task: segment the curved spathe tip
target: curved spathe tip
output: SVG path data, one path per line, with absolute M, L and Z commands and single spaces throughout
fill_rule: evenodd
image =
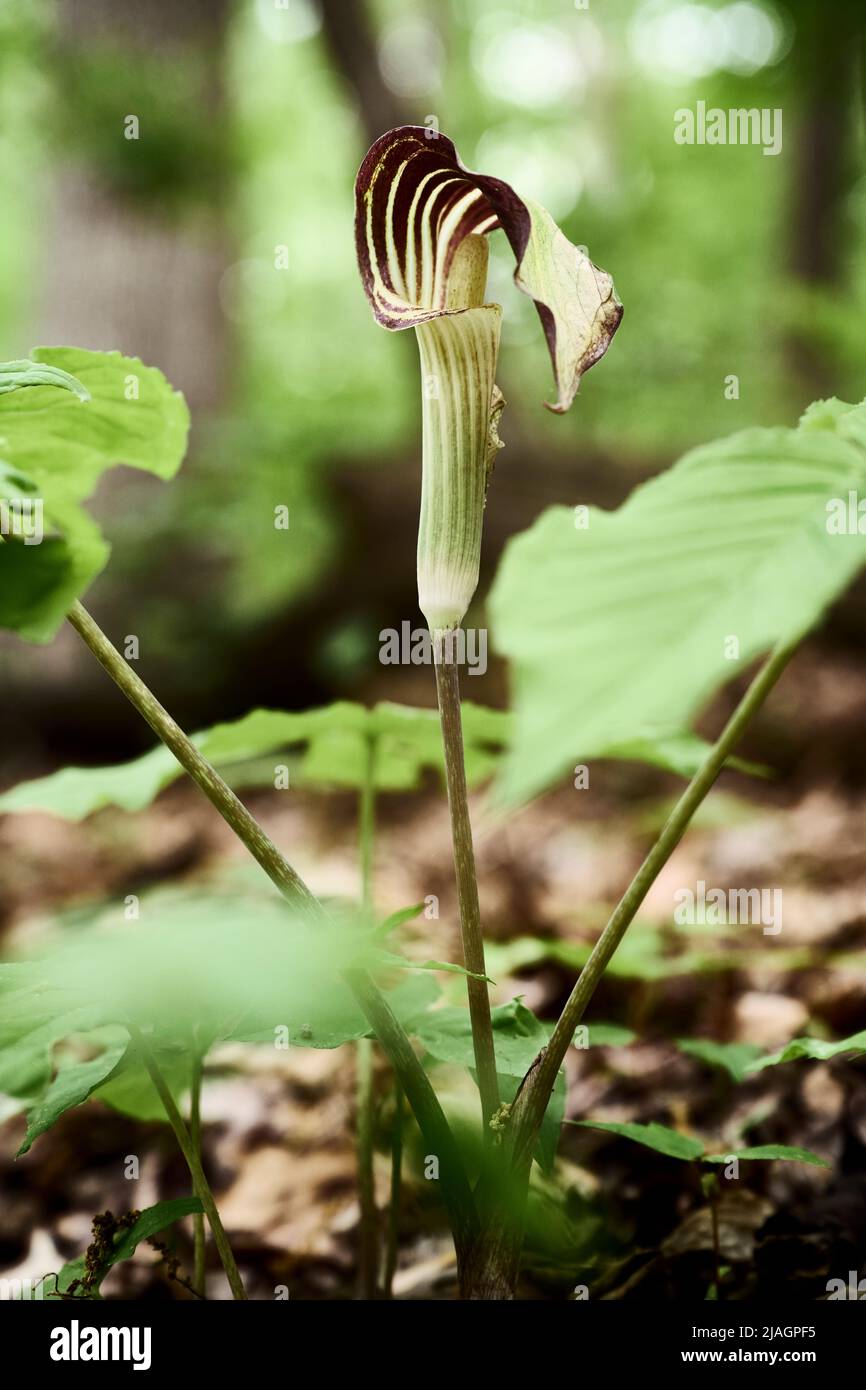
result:
M 449 137 L 426 127 L 402 126 L 381 135 L 366 154 L 355 182 L 356 244 L 361 280 L 377 321 L 390 330 L 404 329 L 456 311 L 447 307 L 448 278 L 457 249 L 467 236 L 503 229 L 516 258 L 515 284 L 535 301 L 550 353 L 556 385 L 556 399 L 548 407 L 561 414 L 571 405 L 583 374 L 605 354 L 624 312 L 609 275 L 594 264 L 582 250 L 568 241 L 544 207 L 521 197 L 504 181 L 466 169 Z

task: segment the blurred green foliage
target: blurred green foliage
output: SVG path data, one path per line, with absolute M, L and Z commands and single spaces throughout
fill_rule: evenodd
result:
M 503 177 L 548 206 L 567 234 L 614 275 L 625 319 L 609 356 L 587 379 L 569 418 L 555 420 L 539 407 L 550 394 L 549 362 L 533 307 L 509 291 L 510 253 L 495 234 L 490 294 L 506 308 L 499 380 L 509 404 L 502 432 L 509 447 L 499 467 L 512 478 L 543 461 L 563 502 L 575 502 L 568 469 L 581 456 L 606 467 L 657 469 L 687 446 L 751 425 L 785 422 L 825 388 L 854 399 L 862 397 L 862 326 L 866 304 L 866 182 L 854 158 L 841 161 L 839 182 L 811 211 L 836 253 L 826 277 L 798 275 L 798 244 L 819 233 L 800 221 L 814 95 L 832 50 L 812 43 L 813 5 L 757 0 L 684 4 L 676 0 L 614 0 L 582 8 L 557 0 L 373 0 L 357 8 L 371 28 L 380 71 L 368 78 L 401 120 L 439 123 L 469 165 Z M 338 71 L 315 1 L 236 0 L 224 33 L 211 33 L 224 92 L 209 103 L 195 54 L 157 43 L 147 60 L 106 40 L 67 61 L 52 0 L 23 7 L 1 0 L 0 28 L 0 174 L 7 194 L 0 232 L 0 323 L 11 358 L 27 336 L 46 247 L 34 233 L 66 164 L 85 160 L 118 197 L 170 223 L 201 216 L 221 228 L 232 251 L 219 290 L 231 363 L 228 389 L 215 416 L 197 422 L 193 466 L 176 490 L 152 502 L 151 526 L 203 554 L 209 596 L 229 624 L 264 619 L 320 585 L 353 518 L 334 500 L 333 470 L 410 468 L 420 449 L 415 348 L 410 335 L 389 335 L 374 325 L 357 281 L 352 232 L 354 173 L 370 137 L 349 73 Z M 758 147 L 675 144 L 674 112 L 702 100 L 709 106 L 783 109 L 783 151 L 769 158 Z M 855 151 L 863 121 L 853 88 L 839 128 L 822 135 Z M 132 147 L 117 134 L 124 112 L 140 110 L 149 136 Z M 118 525 L 129 542 L 115 563 L 133 565 L 138 517 Z M 276 505 L 290 508 L 291 541 L 272 524 Z M 730 376 L 738 378 L 738 397 L 725 393 Z

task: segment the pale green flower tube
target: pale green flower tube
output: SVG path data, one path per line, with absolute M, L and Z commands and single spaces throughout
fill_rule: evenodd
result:
M 494 382 L 501 325 L 500 306 L 487 304 L 427 322 L 417 327 L 422 379 L 422 484 L 417 556 L 418 600 L 432 633 L 456 628 L 462 621 L 478 584 L 483 517 L 489 474 L 500 443 L 495 425 L 504 402 Z

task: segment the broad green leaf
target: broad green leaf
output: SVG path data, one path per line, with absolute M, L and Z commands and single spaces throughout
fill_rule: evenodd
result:
M 95 768 L 66 767 L 45 777 L 19 784 L 0 797 L 0 812 L 45 811 L 68 820 L 80 820 L 108 806 L 115 806 L 128 811 L 137 811 L 150 804 L 163 788 L 182 774 L 182 769 L 167 748 L 161 744 L 139 759 L 114 766 Z
M 371 1034 L 368 1022 L 348 989 L 340 983 L 327 1000 L 309 999 L 287 1024 L 289 1046 L 322 1049 L 333 1049 Z M 389 1006 L 406 1029 L 412 1031 L 416 1022 L 439 997 L 441 991 L 430 973 L 412 974 L 384 994 Z M 236 1027 L 223 1033 L 224 1039 L 275 1045 L 274 1029 L 246 1029 L 241 1021 Z
M 577 526 L 574 511 L 560 506 L 548 510 L 506 549 L 490 600 L 495 643 L 511 661 L 515 703 L 513 735 L 499 790 L 504 801 L 517 802 L 539 793 L 578 762 L 602 756 L 604 749 L 637 738 L 680 738 L 716 688 L 778 642 L 792 640 L 808 630 L 866 561 L 866 535 L 828 533 L 828 504 L 866 486 L 866 444 L 856 410 L 842 415 L 832 429 L 751 429 L 689 452 L 672 470 L 638 488 L 617 512 L 589 509 L 587 527 Z
M 99 1023 L 133 1021 L 152 1032 L 154 1045 L 187 1046 L 195 1028 L 203 1045 L 216 1038 L 237 1036 L 240 1029 L 267 1031 L 304 1024 L 314 1008 L 327 1014 L 350 996 L 341 974 L 354 965 L 375 966 L 377 949 L 356 914 L 346 913 L 313 932 L 277 895 L 264 889 L 260 892 L 209 894 L 191 890 L 141 896 L 141 921 L 121 924 L 117 907 L 101 914 L 72 934 L 59 935 L 48 947 L 40 942 L 40 957 L 27 962 L 25 977 L 31 989 L 10 989 L 23 1008 L 22 1032 L 26 1030 L 28 1005 L 47 996 L 68 1010 L 92 1008 Z
M 193 736 L 193 742 L 213 764 L 221 769 L 294 748 L 300 755 L 294 781 L 304 786 L 361 788 L 368 772 L 368 737 L 377 740 L 376 785 L 380 791 L 415 789 L 425 768 L 444 772 L 442 746 L 437 711 L 382 704 L 371 710 L 342 701 L 327 707 L 298 713 L 258 709 L 231 723 L 222 723 Z M 130 812 L 143 809 L 168 785 L 183 775 L 182 769 L 167 748 L 160 744 L 142 757 L 113 767 L 65 768 L 46 777 L 20 784 L 0 797 L 0 812 L 43 811 L 77 821 L 112 804 Z M 507 735 L 508 715 L 467 703 L 463 705 L 468 777 L 472 785 L 492 772 Z
M 826 1060 L 847 1052 L 858 1054 L 866 1053 L 866 1029 L 843 1040 L 831 1041 L 806 1037 L 796 1038 L 774 1054 L 753 1062 L 747 1069 L 749 1073 L 755 1073 L 767 1067 L 803 1058 Z
M 374 782 L 379 792 L 416 790 L 426 770 L 445 775 L 438 712 L 383 702 L 369 710 L 357 704 L 338 702 L 330 706 L 297 713 L 258 709 L 236 721 L 220 724 L 192 736 L 197 747 L 218 769 L 238 768 L 240 782 L 245 766 L 270 755 L 293 758 L 290 783 L 315 788 L 361 788 L 368 773 L 368 739 L 375 739 Z M 67 767 L 45 777 L 19 784 L 0 796 L 0 813 L 40 811 L 77 821 L 111 805 L 130 812 L 143 810 L 169 785 L 184 774 L 169 750 L 161 744 L 135 760 L 107 767 Z M 467 781 L 472 787 L 493 775 L 509 739 L 510 715 L 465 701 L 462 710 Z M 694 735 L 664 740 L 635 740 L 604 752 L 606 757 L 645 762 L 689 776 L 700 763 L 708 746 Z M 254 771 L 252 781 L 261 782 L 261 770 Z M 272 785 L 274 769 L 268 769 L 267 780 Z
M 736 1082 L 742 1082 L 753 1063 L 762 1055 L 762 1048 L 754 1044 L 746 1043 L 721 1043 L 706 1039 L 679 1039 L 676 1044 L 679 1050 L 711 1066 L 725 1071 Z
M 19 1156 L 27 1152 L 35 1140 L 46 1131 L 68 1110 L 81 1104 L 111 1075 L 127 1048 L 129 1040 L 125 1037 L 107 1045 L 95 1059 L 81 1062 L 67 1062 L 61 1066 L 47 1090 L 27 1113 L 27 1128 L 25 1138 L 18 1151 Z
M 770 1144 L 750 1148 L 736 1149 L 729 1152 L 710 1155 L 705 1155 L 703 1161 L 708 1163 L 723 1164 L 734 1158 L 741 1160 L 754 1160 L 773 1161 L 778 1160 L 804 1163 L 827 1168 L 831 1166 L 828 1162 L 812 1152 L 801 1147 L 776 1144 Z
M 702 1158 L 704 1151 L 704 1146 L 702 1142 L 659 1124 L 620 1123 L 589 1121 L 568 1121 L 570 1124 L 608 1132 L 634 1141 L 672 1158 L 688 1161 Z
M 51 1079 L 53 1049 L 55 1044 L 73 1034 L 87 1033 L 106 1022 L 105 1010 L 100 1006 L 87 1005 L 65 1008 L 68 998 L 62 991 L 43 991 L 17 990 L 8 987 L 0 989 L 0 1094 L 34 1098 L 44 1091 Z
M 33 641 L 51 640 L 70 606 L 105 565 L 109 551 L 99 529 L 82 505 L 92 494 L 104 470 L 121 463 L 167 478 L 175 473 L 185 454 L 189 417 L 183 398 L 171 389 L 160 372 L 131 357 L 72 348 L 34 349 L 32 363 L 1 364 L 0 371 L 13 383 L 0 392 L 0 502 L 26 497 L 41 504 L 44 539 L 37 545 L 9 536 L 0 544 L 0 624 Z M 28 375 L 27 390 L 13 389 Z

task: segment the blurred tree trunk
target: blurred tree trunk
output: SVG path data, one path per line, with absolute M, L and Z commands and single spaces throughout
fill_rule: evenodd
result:
M 40 278 L 28 342 L 120 350 L 158 367 L 186 396 L 196 422 L 225 399 L 229 340 L 218 289 L 231 255 L 226 219 L 231 181 L 224 57 L 232 0 L 66 0 L 56 7 L 57 24 L 45 62 L 52 83 L 53 127 L 48 136 L 57 155 L 47 215 L 35 232 L 41 241 Z M 81 739 L 85 729 L 99 727 L 109 756 L 152 741 L 68 629 L 48 648 L 30 647 L 0 633 L 0 660 L 4 667 L 0 706 L 10 747 L 33 752 L 43 740 Z M 140 516 L 141 549 L 134 568 L 114 569 L 94 596 L 94 607 L 114 637 L 136 629 L 140 593 L 167 592 L 181 608 L 197 579 L 188 565 L 167 566 L 160 548 L 147 549 L 147 500 L 162 483 L 119 469 L 101 485 L 96 511 Z M 196 676 L 194 659 L 182 650 L 172 652 L 160 686 L 161 693 L 183 718 L 183 699 Z M 125 138 L 129 116 L 139 119 L 138 140 Z
M 864 15 L 863 0 L 838 0 L 834 6 L 825 8 L 810 0 L 801 0 L 792 7 L 797 32 L 791 59 L 799 117 L 797 125 L 789 226 L 789 263 L 794 276 L 806 285 L 843 287 L 848 252 L 844 219 L 844 201 L 861 169 L 855 151 L 857 106 L 863 77 Z M 833 368 L 819 348 L 801 331 L 791 341 L 791 362 L 809 394 L 834 391 Z
M 193 198 L 184 196 L 179 153 L 226 142 L 223 55 L 231 0 L 134 0 L 67 0 L 59 9 L 55 57 L 61 94 L 68 86 L 79 131 L 57 133 L 63 151 L 46 232 L 42 300 L 37 309 L 35 341 L 121 349 L 159 367 L 186 395 L 193 411 L 215 406 L 225 385 L 225 321 L 219 303 L 219 283 L 227 261 L 228 237 L 222 220 L 225 202 L 216 159 L 204 161 L 209 188 L 203 187 L 201 160 L 192 168 Z M 181 79 L 188 93 L 185 111 L 159 101 L 162 78 L 168 90 Z M 139 139 L 127 139 L 124 124 L 131 115 L 139 119 Z
M 374 33 L 365 0 L 317 0 L 322 19 L 324 39 L 331 58 L 338 72 L 353 92 L 358 103 L 360 118 L 370 144 L 384 132 L 406 122 L 406 114 L 401 104 L 383 81 L 378 63 Z

